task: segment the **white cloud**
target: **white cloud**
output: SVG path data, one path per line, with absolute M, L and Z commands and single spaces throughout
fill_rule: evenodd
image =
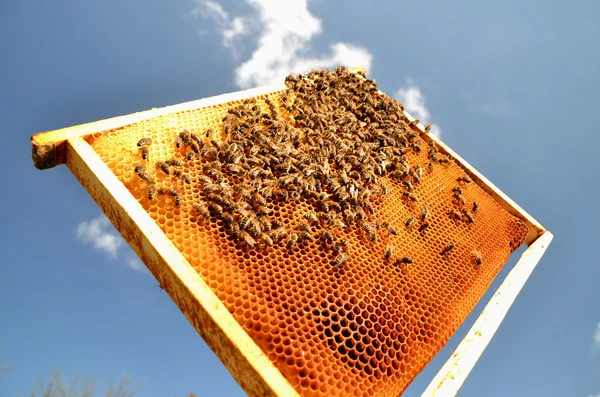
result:
M 120 248 L 126 245 L 122 237 L 118 234 L 109 221 L 104 215 L 101 215 L 89 221 L 85 221 L 79 224 L 76 229 L 76 238 L 83 243 L 91 246 L 95 249 L 104 253 L 113 259 L 117 259 L 120 255 Z M 125 259 L 126 264 L 133 269 L 139 271 L 144 269 L 143 264 L 130 254 Z
M 594 334 L 594 345 L 596 349 L 600 350 L 600 321 L 596 326 L 596 328 Z
M 256 12 L 250 15 L 231 19 L 228 13 L 219 5 L 209 0 L 200 0 L 192 14 L 211 18 L 220 27 L 224 45 L 232 49 L 235 57 L 236 51 L 230 44 L 234 37 L 250 33 L 250 26 L 257 29 L 258 35 L 257 46 L 250 57 L 235 69 L 235 84 L 241 88 L 247 88 L 281 82 L 289 73 L 303 72 L 318 68 L 332 68 L 336 66 L 361 66 L 369 70 L 372 60 L 372 55 L 367 49 L 353 44 L 340 42 L 331 44 L 329 53 L 318 56 L 308 55 L 312 39 L 322 31 L 322 21 L 309 13 L 307 0 L 292 0 L 288 1 L 272 0 L 244 0 Z
M 231 19 L 229 15 L 218 2 L 207 0 L 196 0 L 197 6 L 188 14 L 194 17 L 204 17 L 212 20 L 217 26 L 222 39 L 222 44 L 231 50 L 236 59 L 239 55 L 239 50 L 236 41 L 239 37 L 249 34 L 249 25 L 245 18 L 239 17 Z M 199 32 L 204 35 L 205 31 Z
M 398 101 L 404 105 L 406 111 L 412 116 L 419 120 L 422 124 L 426 124 L 430 123 L 430 113 L 425 105 L 425 101 L 421 90 L 410 81 L 408 81 L 407 87 L 397 90 L 394 96 Z M 436 125 L 432 123 L 431 133 L 437 137 L 441 137 L 441 129 Z

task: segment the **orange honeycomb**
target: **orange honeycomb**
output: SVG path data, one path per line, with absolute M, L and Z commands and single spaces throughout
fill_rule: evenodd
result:
M 402 106 L 377 91 L 374 82 L 339 68 L 335 72 L 323 71 L 286 79 L 288 89 L 256 98 L 170 114 L 87 137 L 88 142 L 145 209 L 252 338 L 302 396 L 399 396 L 462 324 L 513 251 L 523 243 L 527 230 L 524 223 L 501 208 L 482 188 L 471 182 L 461 168 L 416 134 L 403 115 Z M 410 167 L 402 172 L 379 172 L 368 183 L 369 168 L 353 174 L 362 193 L 367 190 L 372 194 L 359 203 L 336 193 L 327 195 L 329 204 L 323 208 L 302 186 L 307 179 L 296 178 L 286 187 L 285 194 L 266 195 L 265 174 L 270 172 L 264 164 L 250 176 L 230 165 L 246 163 L 253 155 L 245 151 L 242 159 L 228 153 L 223 145 L 232 139 L 223 123 L 238 126 L 246 120 L 243 128 L 263 150 L 264 157 L 275 163 L 292 154 L 281 154 L 283 142 L 294 141 L 293 147 L 338 175 L 349 160 L 340 160 L 343 153 L 356 155 L 367 130 L 376 135 L 382 126 L 399 125 L 398 136 L 407 143 L 398 157 Z M 234 224 L 244 223 L 242 210 L 211 204 L 209 213 L 193 209 L 199 204 L 208 207 L 208 188 L 200 180 L 214 168 L 222 167 L 218 193 L 236 191 L 236 186 L 254 186 L 265 198 L 260 229 L 274 240 L 272 245 L 259 230 L 247 245 Z M 321 155 L 335 135 L 353 137 L 356 147 L 345 152 L 339 147 L 324 165 Z M 199 145 L 209 153 L 190 154 L 192 139 L 186 135 L 181 148 L 176 141 L 184 129 L 200 137 Z M 336 208 L 336 201 L 353 212 L 365 209 L 364 222 L 353 222 Z M 256 105 L 255 115 L 276 112 L 280 117 L 255 117 L 254 124 L 238 114 Z M 168 166 L 169 176 L 155 163 L 178 159 L 182 165 Z M 263 137 L 274 119 L 282 122 L 268 140 Z M 335 182 L 326 178 L 313 189 L 328 191 Z M 384 139 L 371 137 L 372 147 L 383 147 Z M 244 197 L 256 204 L 255 193 L 241 193 L 237 197 Z M 152 143 L 140 148 L 138 143 L 142 138 L 150 138 Z M 369 163 L 358 153 L 357 167 Z M 283 235 L 279 240 L 273 231 L 280 228 Z M 300 237 L 296 243 L 290 242 L 292 233 Z M 147 150 L 148 160 L 142 160 L 142 152 Z M 278 173 L 282 180 L 290 170 Z M 260 129 L 250 131 L 253 126 L 262 123 Z M 215 132 L 206 139 L 209 128 Z

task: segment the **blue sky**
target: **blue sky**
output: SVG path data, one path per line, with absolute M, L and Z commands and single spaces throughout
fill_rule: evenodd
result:
M 180 396 L 193 391 L 200 395 L 239 396 L 244 393 L 150 275 L 104 221 L 97 206 L 64 166 L 42 172 L 32 168 L 29 137 L 34 133 L 202 98 L 274 81 L 291 69 L 361 62 L 383 91 L 404 101 L 416 116 L 436 124 L 443 140 L 557 236 L 462 389 L 459 396 L 600 396 L 600 252 L 597 247 L 600 213 L 593 203 L 598 201 L 600 176 L 598 112 L 600 85 L 600 4 L 592 1 L 506 2 L 455 1 L 383 2 L 365 8 L 365 2 L 291 1 L 284 8 L 275 1 L 251 0 L 216 3 L 187 0 L 172 1 L 58 0 L 53 2 L 4 0 L 0 4 L 0 117 L 4 139 L 0 152 L 4 171 L 0 239 L 3 255 L 0 270 L 0 358 L 14 364 L 0 379 L 0 396 L 25 395 L 41 375 L 59 367 L 66 374 L 94 375 L 101 386 L 125 372 L 135 381 L 144 381 L 141 396 Z M 470 319 L 405 393 L 418 397 L 475 319 Z

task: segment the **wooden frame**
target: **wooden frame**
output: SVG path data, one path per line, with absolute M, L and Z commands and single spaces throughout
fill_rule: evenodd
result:
M 227 94 L 53 131 L 32 136 L 32 158 L 37 169 L 46 169 L 65 163 L 113 224 L 150 270 L 198 332 L 221 360 L 244 390 L 251 396 L 298 396 L 297 392 L 242 328 L 208 286 L 197 274 L 149 215 L 83 138 L 87 135 L 136 123 L 162 115 L 198 108 L 265 94 L 285 89 L 284 83 L 275 85 Z M 422 125 L 418 124 L 422 137 L 436 141 L 441 151 L 451 156 L 475 182 L 487 192 L 506 210 L 524 221 L 529 231 L 525 241 L 529 246 L 487 305 L 471 329 L 425 391 L 423 396 L 455 396 L 461 386 L 499 327 L 507 312 L 553 238 L 541 225 L 488 180 L 437 138 L 427 133 Z M 361 67 L 352 70 L 365 72 Z M 407 114 L 410 121 L 415 120 Z

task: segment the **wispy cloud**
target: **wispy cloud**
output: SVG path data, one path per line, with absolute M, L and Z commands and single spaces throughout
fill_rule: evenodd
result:
M 372 60 L 372 54 L 363 47 L 354 44 L 339 42 L 331 44 L 329 53 L 316 56 L 310 54 L 312 39 L 322 32 L 322 21 L 309 13 L 307 0 L 282 1 L 278 0 L 244 0 L 255 11 L 246 16 L 233 18 L 219 5 L 210 0 L 198 0 L 198 6 L 192 11 L 192 15 L 207 17 L 213 20 L 219 29 L 224 45 L 231 48 L 227 43 L 243 34 L 248 34 L 255 29 L 258 35 L 256 47 L 248 59 L 237 66 L 234 73 L 236 85 L 241 88 L 247 88 L 281 82 L 288 73 L 303 72 L 318 68 L 331 68 L 335 66 L 362 66 L 369 70 Z
M 421 123 L 426 124 L 431 123 L 430 118 L 430 113 L 425 104 L 424 96 L 421 91 L 413 82 L 409 80 L 406 87 L 397 90 L 394 96 L 396 99 L 404 105 L 406 111 L 412 116 L 421 121 Z M 437 137 L 441 137 L 441 129 L 435 124 L 431 124 L 431 133 Z
M 596 326 L 594 333 L 593 338 L 594 347 L 596 351 L 600 351 L 600 321 Z
M 110 222 L 103 214 L 97 217 L 88 221 L 84 221 L 77 225 L 76 232 L 76 239 L 86 245 L 90 245 L 95 249 L 113 259 L 116 259 L 124 255 L 124 260 L 127 265 L 134 270 L 141 271 L 145 269 L 143 265 L 135 256 L 130 253 L 122 253 L 121 247 L 126 246 L 125 242 L 122 237 L 118 234 Z

